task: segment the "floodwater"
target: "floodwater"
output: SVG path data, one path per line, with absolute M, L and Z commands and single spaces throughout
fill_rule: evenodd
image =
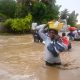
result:
M 62 66 L 54 66 L 52 67 L 46 66 L 43 58 L 44 54 L 44 44 L 40 43 L 35 43 L 34 44 L 33 39 L 31 35 L 15 35 L 17 36 L 12 35 L 8 36 L 10 35 L 6 36 L 0 36 L 0 80 L 80 80 L 80 42 L 72 42 L 72 45 L 73 47 L 71 51 L 64 52 L 60 54 L 61 60 L 63 64 Z

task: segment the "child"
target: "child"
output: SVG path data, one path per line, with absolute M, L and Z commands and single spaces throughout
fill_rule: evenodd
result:
M 66 36 L 66 33 L 62 33 L 62 37 L 61 38 L 63 42 L 67 47 L 68 45 L 68 50 L 71 49 L 71 44 L 69 40 L 68 36 Z

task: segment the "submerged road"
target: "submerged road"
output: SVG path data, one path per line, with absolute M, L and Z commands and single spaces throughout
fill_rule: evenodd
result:
M 44 57 L 44 44 L 40 43 L 35 43 L 34 44 L 33 39 L 31 35 L 22 35 L 18 36 L 10 35 L 11 36 L 7 35 L 9 36 L 0 36 L 0 80 L 80 80 L 80 42 L 72 42 L 72 45 L 73 47 L 71 51 L 64 52 L 61 54 L 60 55 L 61 59 L 63 64 L 67 64 L 63 66 L 59 66 L 49 67 L 45 65 L 43 57 Z

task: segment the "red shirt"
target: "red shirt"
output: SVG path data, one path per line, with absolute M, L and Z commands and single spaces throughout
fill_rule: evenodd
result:
M 60 38 L 62 39 L 62 40 L 65 45 L 68 46 L 69 45 L 69 41 L 67 37 L 65 36 L 64 36 Z

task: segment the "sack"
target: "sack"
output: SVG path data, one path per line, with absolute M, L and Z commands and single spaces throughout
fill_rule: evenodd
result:
M 47 47 L 47 48 L 56 58 L 59 54 L 59 53 L 64 51 L 65 50 L 64 46 L 60 43 L 58 42 L 54 42 L 56 43 L 50 43 Z

